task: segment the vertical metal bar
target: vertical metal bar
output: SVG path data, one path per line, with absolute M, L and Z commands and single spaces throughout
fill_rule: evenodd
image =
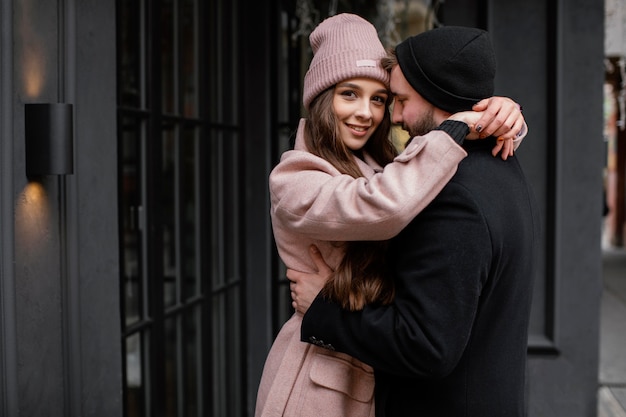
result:
M 165 349 L 164 306 L 163 241 L 162 231 L 163 221 L 161 206 L 160 184 L 162 153 L 162 129 L 161 74 L 161 0 L 154 0 L 143 3 L 147 17 L 147 60 L 148 64 L 146 73 L 147 97 L 147 108 L 149 113 L 145 160 L 146 172 L 144 179 L 146 198 L 145 212 L 148 227 L 146 231 L 147 261 L 146 277 L 147 281 L 149 313 L 153 323 L 148 335 L 149 340 L 148 347 L 149 351 L 148 364 L 150 377 L 146 381 L 149 385 L 146 393 L 149 416 L 160 417 L 165 416 Z
M 200 359 L 198 392 L 204 395 L 199 395 L 198 416 L 210 415 L 210 407 L 213 402 L 213 393 L 210 388 L 213 368 L 209 351 L 212 344 L 212 334 L 211 311 L 213 301 L 211 295 L 211 281 L 213 260 L 211 254 L 211 213 L 213 201 L 211 197 L 210 168 L 210 163 L 209 107 L 206 103 L 211 102 L 210 94 L 198 94 L 198 115 L 202 122 L 197 144 L 198 150 L 198 161 L 205 161 L 197 165 L 197 182 L 196 186 L 199 190 L 200 184 L 204 184 L 202 193 L 198 192 L 198 218 L 200 222 L 198 230 L 198 253 L 200 289 L 204 299 L 199 312 L 198 354 Z M 210 91 L 210 77 L 212 73 L 209 69 L 210 51 L 212 47 L 211 36 L 213 26 L 211 10 L 215 7 L 213 2 L 194 0 L 197 8 L 198 19 L 207 23 L 198 26 L 198 51 L 202 50 L 204 53 L 198 55 L 198 91 Z
M 562 163 L 562 152 L 558 152 L 558 132 L 560 123 L 559 100 L 559 95 L 562 88 L 558 75 L 562 73 L 559 68 L 562 60 L 560 53 L 561 49 L 561 40 L 559 35 L 561 26 L 560 1 L 546 2 L 547 12 L 547 19 L 546 23 L 549 27 L 546 30 L 549 46 L 547 47 L 548 55 L 546 59 L 548 64 L 547 72 L 548 76 L 547 119 L 551 121 L 547 127 L 549 131 L 547 137 L 555 139 L 546 143 L 547 155 L 546 160 L 548 164 L 546 170 L 548 175 L 546 199 L 547 203 L 546 222 L 555 226 L 546 230 L 546 276 L 554 278 L 547 280 L 545 300 L 547 304 L 545 321 L 546 333 L 554 345 L 559 345 L 557 324 L 559 307 L 557 288 L 560 274 L 559 267 L 561 254 L 558 249 L 557 237 L 562 226 L 558 210 L 561 204 L 561 195 L 559 174 Z
M 183 109 L 181 105 L 180 84 L 181 77 L 180 64 L 181 66 L 180 57 L 180 37 L 179 33 L 180 29 L 180 20 L 181 14 L 179 8 L 179 4 L 178 0 L 172 0 L 172 9 L 173 13 L 172 18 L 172 37 L 173 35 L 172 43 L 174 64 L 173 67 L 174 72 L 173 75 L 173 90 L 174 113 L 178 115 L 182 115 Z
M 82 415 L 81 386 L 81 360 L 80 326 L 81 316 L 79 275 L 77 257 L 78 253 L 78 234 L 76 208 L 78 204 L 77 199 L 77 176 L 62 176 L 58 178 L 59 194 L 60 270 L 63 301 L 63 325 L 65 404 L 65 408 L 68 415 Z M 58 40 L 59 56 L 58 65 L 59 101 L 73 103 L 76 98 L 75 88 L 76 72 L 76 6 L 74 0 L 59 0 L 58 7 Z

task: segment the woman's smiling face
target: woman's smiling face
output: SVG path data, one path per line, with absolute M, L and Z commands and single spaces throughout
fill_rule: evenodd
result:
M 382 121 L 387 108 L 386 104 L 389 97 L 389 91 L 382 82 L 366 78 L 355 78 L 341 81 L 334 87 L 333 106 L 338 122 L 338 135 L 346 146 L 353 151 L 360 150 L 367 142 Z

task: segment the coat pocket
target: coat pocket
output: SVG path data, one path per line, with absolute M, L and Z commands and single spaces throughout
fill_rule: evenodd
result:
M 343 394 L 356 401 L 366 403 L 372 401 L 374 393 L 374 376 L 373 372 L 370 368 L 346 355 L 345 357 L 337 355 L 331 356 L 323 354 L 317 354 L 312 365 L 310 373 L 310 377 L 313 383 L 320 386 Z
M 338 352 L 330 352 L 312 345 L 304 361 L 292 390 L 282 417 L 374 417 L 374 376 L 372 368 L 349 356 Z

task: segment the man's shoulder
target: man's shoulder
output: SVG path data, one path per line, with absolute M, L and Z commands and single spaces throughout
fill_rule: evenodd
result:
M 474 146 L 470 148 L 466 148 L 468 155 L 459 163 L 458 168 L 451 182 L 473 183 L 476 182 L 487 182 L 498 183 L 496 176 L 503 176 L 510 179 L 515 178 L 523 178 L 524 174 L 520 166 L 519 161 L 515 155 L 509 157 L 504 161 L 500 155 L 493 156 L 492 151 L 492 146 L 484 144 L 488 146 Z M 481 142 L 479 141 L 467 141 L 470 142 Z

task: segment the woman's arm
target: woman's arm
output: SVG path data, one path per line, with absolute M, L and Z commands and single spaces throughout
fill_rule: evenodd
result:
M 432 200 L 455 173 L 458 163 L 467 155 L 454 141 L 461 143 L 467 132 L 454 139 L 442 130 L 435 130 L 423 136 L 415 138 L 399 156 L 381 172 L 368 179 L 342 175 L 328 162 L 307 152 L 301 151 L 288 151 L 270 176 L 270 188 L 273 221 L 281 222 L 284 228 L 306 235 L 313 239 L 336 241 L 357 240 L 383 240 L 394 236 Z M 511 99 L 494 97 L 486 105 L 495 115 L 506 116 L 505 121 L 514 120 L 512 130 L 525 125 L 518 106 Z M 502 154 L 503 160 L 512 152 L 505 144 L 511 140 L 506 140 Z M 487 133 L 501 121 L 497 120 L 489 123 L 485 129 Z M 457 119 L 471 125 L 470 114 Z M 471 113 L 472 118 L 480 117 L 477 123 L 482 123 L 481 114 Z
M 272 220 L 288 230 L 305 235 L 313 239 L 332 241 L 365 240 L 385 240 L 395 235 L 438 194 L 456 171 L 458 164 L 467 154 L 444 131 L 433 131 L 424 136 L 415 138 L 400 155 L 381 172 L 369 178 L 354 178 L 348 175 L 341 175 L 328 161 L 303 151 L 291 151 L 284 154 L 279 165 L 270 174 L 270 194 L 272 206 Z

